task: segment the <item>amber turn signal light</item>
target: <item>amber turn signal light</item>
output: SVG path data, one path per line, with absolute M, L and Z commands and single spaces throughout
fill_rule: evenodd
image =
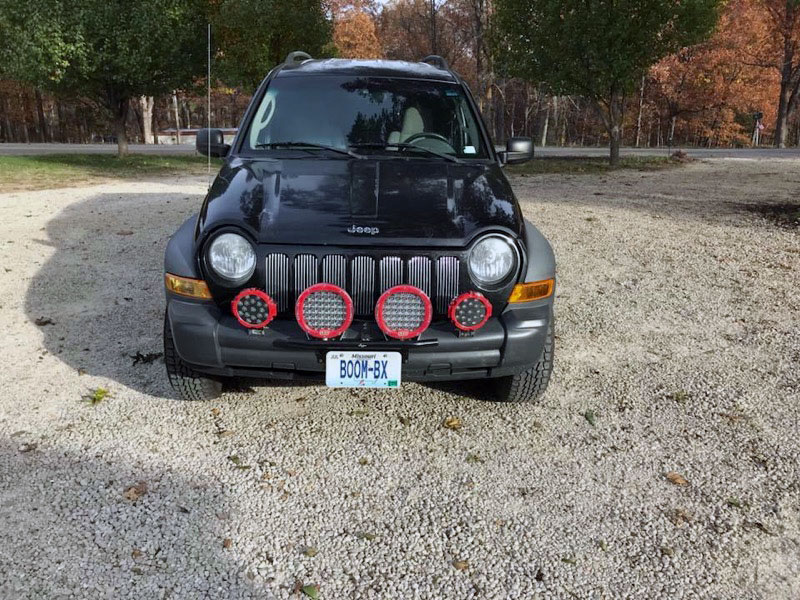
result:
M 176 294 L 189 297 L 203 299 L 211 299 L 211 294 L 205 281 L 182 277 L 167 273 L 165 276 L 165 282 L 167 290 Z
M 512 303 L 527 302 L 541 299 L 549 297 L 552 293 L 554 288 L 554 278 L 535 282 L 516 284 L 511 293 L 508 302 Z

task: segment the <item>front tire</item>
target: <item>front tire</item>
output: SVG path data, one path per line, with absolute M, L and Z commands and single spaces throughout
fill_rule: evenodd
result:
M 496 400 L 500 402 L 528 402 L 533 403 L 539 401 L 546 391 L 553 370 L 554 344 L 553 317 L 551 317 L 548 327 L 544 346 L 541 357 L 532 367 L 516 375 L 498 378 L 494 380 Z
M 222 391 L 222 381 L 210 378 L 194 370 L 180 358 L 176 350 L 167 314 L 165 313 L 163 338 L 164 342 L 164 357 L 167 373 L 171 386 L 178 394 L 180 399 L 186 401 L 208 401 L 219 397 Z

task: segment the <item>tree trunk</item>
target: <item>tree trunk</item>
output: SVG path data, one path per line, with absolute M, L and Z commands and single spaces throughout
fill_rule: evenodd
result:
M 154 98 L 151 96 L 141 96 L 137 98 L 138 108 L 139 123 L 144 144 L 150 144 L 154 143 L 153 138 L 153 127 L 152 129 L 153 118 Z
M 544 122 L 542 130 L 540 147 L 545 147 L 547 142 L 547 137 L 549 120 L 550 116 L 550 103 L 547 103 Z
M 642 75 L 640 87 L 640 96 L 639 100 L 637 122 L 636 126 L 635 145 L 638 148 L 640 145 L 640 141 L 642 125 L 642 120 L 644 100 L 644 95 L 646 79 L 646 75 Z
M 35 92 L 36 107 L 37 109 L 37 115 L 39 123 L 39 127 L 40 141 L 44 143 L 50 141 L 49 129 L 44 113 L 43 98 L 40 90 L 36 87 Z
M 595 103 L 598 113 L 604 124 L 608 133 L 610 150 L 609 161 L 612 166 L 618 166 L 620 157 L 620 149 L 622 137 L 622 127 L 624 112 L 624 100 L 621 92 L 617 91 L 612 88 L 610 95 L 605 101 Z
M 128 156 L 128 145 L 126 125 L 129 107 L 128 99 L 117 100 L 114 112 L 114 132 L 117 138 L 118 152 L 118 157 L 122 158 Z
M 785 148 L 788 140 L 789 125 L 788 121 L 789 117 L 790 102 L 792 94 L 791 82 L 786 81 L 782 81 L 779 97 L 777 119 L 775 131 L 775 146 L 779 148 Z
M 175 121 L 176 135 L 176 143 L 179 144 L 181 143 L 180 125 L 180 121 L 178 103 L 177 94 L 175 91 L 173 94 L 173 109 Z

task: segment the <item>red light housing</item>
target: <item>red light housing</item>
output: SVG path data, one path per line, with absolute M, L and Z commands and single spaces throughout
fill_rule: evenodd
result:
M 352 322 L 354 313 L 352 300 L 347 292 L 339 286 L 327 283 L 319 283 L 309 287 L 299 295 L 295 308 L 295 314 L 299 325 L 305 332 L 314 337 L 322 339 L 327 339 L 339 336 L 349 327 Z
M 245 327 L 251 329 L 261 329 L 266 327 L 274 318 L 277 313 L 277 306 L 270 296 L 264 292 L 255 288 L 250 288 L 241 291 L 231 302 L 231 308 L 234 315 L 240 324 Z
M 387 336 L 397 339 L 409 339 L 417 336 L 427 329 L 431 321 L 432 315 L 432 307 L 430 299 L 421 289 L 408 285 L 398 285 L 387 290 L 380 297 L 376 305 L 375 312 L 376 320 L 380 328 Z
M 453 300 L 450 305 L 448 311 L 448 316 L 455 326 L 462 331 L 474 331 L 484 326 L 492 314 L 492 306 L 488 299 L 481 293 L 475 291 L 471 291 L 460 295 Z

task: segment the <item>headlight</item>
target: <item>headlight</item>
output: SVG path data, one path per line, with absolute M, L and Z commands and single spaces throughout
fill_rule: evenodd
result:
M 489 235 L 474 244 L 469 254 L 468 265 L 471 276 L 475 283 L 483 287 L 490 287 L 499 283 L 509 276 L 516 265 L 517 254 L 515 249 L 507 239 L 498 235 Z
M 256 263 L 256 255 L 252 246 L 243 236 L 233 233 L 223 233 L 215 238 L 208 249 L 208 260 L 211 267 L 220 277 L 232 281 L 243 281 L 248 279 L 254 271 Z

